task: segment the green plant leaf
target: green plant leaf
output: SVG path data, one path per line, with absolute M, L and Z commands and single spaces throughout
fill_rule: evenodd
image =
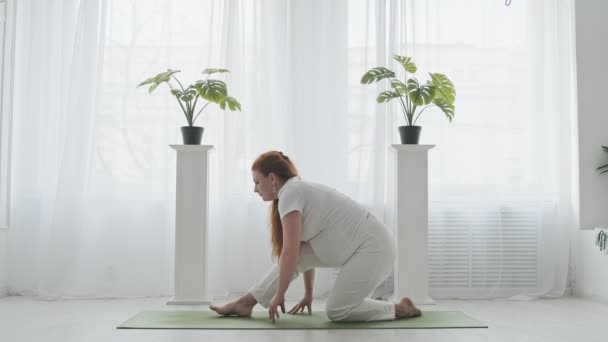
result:
M 228 108 L 232 111 L 237 111 L 235 110 L 241 111 L 241 105 L 235 98 L 228 96 L 223 101 L 219 103 L 219 105 L 222 110 L 225 110 L 226 106 L 228 104 Z
M 151 93 L 162 83 L 154 83 L 149 87 L 148 92 Z
M 184 90 L 184 95 L 190 95 L 196 97 L 197 93 L 198 93 L 195 87 L 196 86 L 190 85 L 189 87 Z
M 454 105 L 446 101 L 445 99 L 436 97 L 433 101 L 433 105 L 434 104 L 442 110 L 445 114 L 451 123 L 453 119 L 455 114 L 455 109 Z
M 600 175 L 604 173 L 608 172 L 608 164 L 606 164 L 601 166 L 595 169 L 598 171 L 602 171 L 598 174 Z M 603 145 L 602 147 L 604 147 Z
M 405 94 L 407 92 L 406 85 L 399 80 L 399 79 L 394 78 L 390 80 L 392 88 L 397 92 L 401 95 L 401 94 Z
M 227 97 L 227 87 L 224 82 L 219 80 L 211 79 L 212 80 L 197 81 L 194 87 L 200 96 L 204 99 L 211 102 L 218 103 L 218 104 L 222 101 Z
M 407 81 L 407 94 L 410 99 L 416 106 L 420 106 L 428 104 L 432 102 L 435 97 L 436 92 L 436 88 L 432 84 L 428 83 L 419 86 L 418 79 L 412 78 Z
M 361 79 L 361 84 L 368 84 L 379 81 L 386 78 L 395 77 L 395 73 L 389 69 L 384 67 L 378 67 L 371 69 L 364 74 Z
M 608 163 L 597 168 L 596 170 L 599 171 L 603 169 L 604 169 L 603 171 L 598 174 L 600 175 L 604 173 L 608 172 Z M 603 151 L 608 152 L 608 146 L 601 145 Z
M 150 77 L 152 78 L 149 78 L 145 80 L 136 86 L 139 87 L 147 84 L 154 83 L 155 79 L 155 77 Z
M 380 93 L 377 98 L 377 103 L 384 103 L 389 101 L 395 98 L 397 98 L 401 96 L 398 92 L 394 91 L 384 91 Z
M 183 95 L 182 91 L 178 89 L 172 89 L 171 92 L 173 95 L 179 98 L 180 97 Z
M 437 73 L 429 73 L 432 79 L 431 83 L 436 87 L 438 92 L 437 97 L 440 97 L 444 99 L 448 102 L 452 104 L 454 103 L 456 94 L 455 88 L 452 82 L 445 75 Z
M 180 101 L 181 100 L 185 102 L 188 102 L 194 100 L 195 96 L 192 95 L 188 93 L 185 94 L 180 97 Z
M 231 72 L 227 69 L 223 69 L 211 68 L 207 68 L 201 72 L 203 73 L 201 74 L 208 74 L 210 75 L 214 73 L 224 73 Z
M 413 59 L 410 57 L 401 56 L 397 55 L 393 55 L 393 59 L 394 59 L 402 65 L 406 72 L 413 73 L 417 72 L 417 67 L 411 60 Z
M 151 85 L 149 89 L 149 93 L 153 92 L 161 83 L 169 81 L 173 75 L 180 72 L 179 70 L 175 70 L 169 69 L 165 72 L 163 72 L 158 74 L 153 77 L 147 79 L 140 83 L 137 87 L 148 84 L 152 84 Z

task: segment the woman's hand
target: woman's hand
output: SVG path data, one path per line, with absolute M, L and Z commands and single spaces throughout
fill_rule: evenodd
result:
M 299 312 L 297 311 L 303 312 L 306 307 L 308 308 L 308 315 L 312 314 L 312 294 L 305 294 L 304 298 L 300 300 L 300 302 L 292 308 L 289 312 L 289 314 L 296 314 Z
M 269 314 L 269 319 L 273 321 L 274 324 L 275 320 L 275 315 L 277 319 L 278 317 L 279 319 L 278 307 L 280 306 L 282 310 L 283 313 L 285 313 L 285 307 L 284 300 L 285 302 L 284 296 L 280 296 L 277 294 L 275 294 L 272 299 L 270 303 L 268 308 Z

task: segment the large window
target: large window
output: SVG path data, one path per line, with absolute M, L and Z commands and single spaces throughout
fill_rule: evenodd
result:
M 552 268 L 551 261 L 562 257 L 548 241 L 559 237 L 571 218 L 569 210 L 571 173 L 568 152 L 572 140 L 573 68 L 571 7 L 568 1 L 521 2 L 514 6 L 480 0 L 454 1 L 388 1 L 381 3 L 364 0 L 350 0 L 349 5 L 349 136 L 350 150 L 349 179 L 363 199 L 377 198 L 378 181 L 391 166 L 384 164 L 386 148 L 394 139 L 380 140 L 383 129 L 389 137 L 397 135 L 397 126 L 405 123 L 397 102 L 377 105 L 375 96 L 387 87 L 387 82 L 361 87 L 360 80 L 364 71 L 377 66 L 389 66 L 403 80 L 402 68 L 392 58 L 393 53 L 412 57 L 419 70 L 412 76 L 425 83 L 429 72 L 445 73 L 454 82 L 457 94 L 455 119 L 450 123 L 438 109 L 432 108 L 424 112 L 416 123 L 422 127 L 421 143 L 436 145 L 429 153 L 429 282 L 432 297 L 458 297 L 502 295 L 526 292 L 547 293 L 549 286 L 540 279 Z M 468 8 L 465 21 L 461 9 Z

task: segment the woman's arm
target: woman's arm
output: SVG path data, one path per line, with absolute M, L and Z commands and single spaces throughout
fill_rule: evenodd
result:
M 279 297 L 283 297 L 292 279 L 298 261 L 302 222 L 301 213 L 298 211 L 292 211 L 285 216 L 282 220 L 283 240 L 282 250 L 279 259 L 279 285 L 276 293 Z
M 289 312 L 289 314 L 296 314 L 299 312 L 303 312 L 308 307 L 308 313 L 312 315 L 312 303 L 313 291 L 314 273 L 314 269 L 311 269 L 304 272 L 305 295 Z
M 314 269 L 307 270 L 309 271 L 304 272 L 304 276 L 305 294 L 307 296 L 311 296 L 311 298 L 313 293 L 314 273 Z

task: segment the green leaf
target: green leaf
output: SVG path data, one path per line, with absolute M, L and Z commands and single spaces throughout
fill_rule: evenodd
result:
M 394 91 L 384 91 L 380 93 L 377 98 L 377 103 L 384 103 L 389 101 L 395 98 L 397 98 L 401 96 L 398 92 Z
M 153 77 L 147 79 L 139 84 L 137 87 L 148 84 L 152 84 L 149 88 L 149 93 L 152 93 L 158 86 L 159 85 L 164 82 L 168 82 L 171 78 L 173 74 L 180 72 L 179 70 L 175 70 L 169 69 L 165 72 L 163 72 L 158 74 Z
M 178 89 L 172 89 L 171 92 L 173 95 L 179 98 L 180 97 L 183 95 L 182 91 Z
M 227 104 L 231 111 L 237 111 L 235 110 L 241 111 L 241 105 L 235 98 L 228 96 L 222 101 L 219 105 L 222 110 L 225 110 Z
M 395 78 L 390 80 L 391 84 L 391 85 L 395 91 L 399 93 L 401 96 L 401 94 L 405 94 L 407 90 L 406 87 L 407 86 L 398 79 Z
M 180 97 L 180 101 L 181 100 L 185 102 L 189 102 L 193 100 L 194 100 L 195 96 L 192 95 L 188 93 L 185 94 Z
M 371 69 L 364 74 L 361 79 L 361 84 L 368 84 L 379 81 L 386 78 L 395 77 L 395 73 L 389 69 L 384 67 L 378 67 Z
M 394 59 L 402 65 L 406 72 L 413 73 L 417 72 L 417 68 L 416 65 L 410 60 L 413 58 L 409 57 L 401 56 L 397 55 L 393 55 L 393 59 Z
M 151 93 L 157 88 L 160 83 L 153 83 L 149 88 L 148 92 Z
M 156 76 L 156 82 L 159 83 L 164 82 L 168 82 L 174 74 L 181 72 L 178 70 L 173 70 L 169 69 L 165 72 L 161 73 L 160 74 Z
M 445 99 L 441 98 L 436 98 L 433 100 L 433 104 L 434 104 L 442 110 L 445 114 L 451 123 L 453 119 L 455 114 L 455 109 L 454 105 L 446 101 Z
M 231 72 L 227 69 L 223 69 L 211 68 L 207 68 L 201 72 L 203 73 L 201 74 L 208 74 L 210 75 L 214 73 L 224 73 Z
M 145 80 L 136 86 L 138 87 L 148 84 L 153 83 L 155 81 L 155 77 L 150 77 L 152 78 L 149 78 Z
M 604 173 L 608 172 L 608 163 L 597 168 L 596 170 L 599 171 L 603 169 L 604 169 L 603 171 L 598 174 L 600 175 Z M 608 146 L 601 145 L 601 146 L 603 150 L 604 151 L 608 152 Z
M 433 85 L 428 83 L 423 85 L 419 85 L 417 79 L 413 78 L 407 81 L 407 94 L 410 99 L 416 106 L 420 106 L 428 104 L 432 102 L 435 97 L 436 89 Z
M 196 86 L 190 85 L 189 87 L 184 90 L 183 95 L 190 95 L 194 97 L 196 97 L 198 93 L 195 87 Z
M 211 79 L 212 80 L 198 81 L 194 86 L 200 96 L 204 99 L 211 102 L 218 103 L 218 104 L 222 101 L 227 97 L 227 86 L 223 81 Z
M 428 73 L 431 77 L 433 86 L 437 87 L 437 92 L 438 92 L 437 96 L 443 98 L 448 102 L 452 104 L 454 103 L 456 94 L 455 88 L 452 82 L 445 75 L 437 73 Z

